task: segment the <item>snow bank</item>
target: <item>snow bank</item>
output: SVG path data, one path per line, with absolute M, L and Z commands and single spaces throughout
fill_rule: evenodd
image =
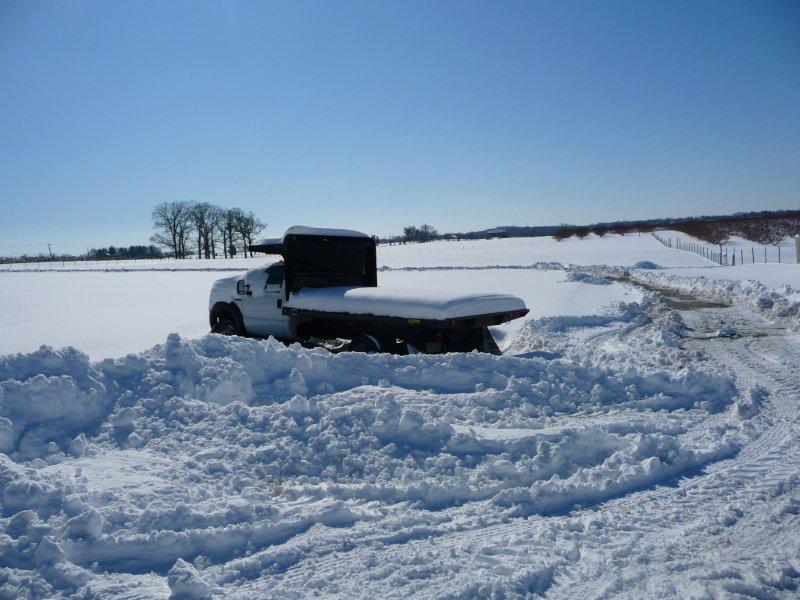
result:
M 566 281 L 585 283 L 593 285 L 610 285 L 613 283 L 606 278 L 595 274 L 574 270 L 568 273 Z
M 631 270 L 626 272 L 632 279 L 653 286 L 685 292 L 696 297 L 729 304 L 734 304 L 772 319 L 783 321 L 792 329 L 800 329 L 800 292 L 787 283 L 777 288 L 768 286 L 758 280 L 743 278 L 720 278 L 710 275 L 719 269 L 709 269 L 709 276 L 694 274 L 690 271 L 670 272 L 661 271 Z M 794 274 L 800 274 L 800 267 L 790 266 Z M 745 271 L 746 267 L 741 267 L 740 275 L 746 275 Z M 757 265 L 762 268 L 774 265 Z M 724 269 L 740 269 L 732 267 Z
M 346 529 L 403 515 L 412 525 L 419 515 L 454 511 L 478 502 L 488 514 L 553 513 L 654 484 L 735 452 L 734 432 L 694 434 L 657 417 L 658 411 L 719 411 L 735 400 L 737 390 L 723 374 L 687 369 L 678 372 L 622 370 L 565 360 L 472 354 L 394 356 L 327 352 L 276 343 L 211 335 L 188 342 L 172 334 L 163 345 L 138 355 L 92 363 L 79 351 L 43 348 L 33 354 L 4 357 L 0 363 L 0 415 L 5 428 L 0 465 L 2 504 L 0 555 L 18 574 L 14 580 L 29 589 L 38 585 L 48 595 L 69 594 L 124 574 L 162 578 L 175 598 L 201 597 L 262 573 L 275 558 L 270 548 L 320 526 Z M 607 415 L 620 409 L 639 415 L 628 424 L 571 420 L 570 415 Z
M 22 458 L 34 458 L 56 448 L 64 449 L 74 436 L 97 427 L 110 411 L 113 401 L 107 396 L 101 372 L 89 364 L 87 356 L 71 348 L 58 353 L 48 347 L 44 347 L 32 354 L 0 357 L 0 433 L 0 449 L 8 454 Z

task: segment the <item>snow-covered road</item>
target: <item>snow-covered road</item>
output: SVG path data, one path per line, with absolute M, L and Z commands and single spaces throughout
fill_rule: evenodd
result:
M 800 339 L 795 293 L 753 284 L 690 279 L 662 271 L 636 270 L 629 279 L 717 299 L 726 306 L 677 311 L 669 308 L 658 293 L 601 280 L 598 271 L 566 270 L 402 271 L 387 272 L 399 282 L 467 286 L 474 278 L 536 300 L 542 311 L 502 334 L 507 355 L 457 354 L 434 356 L 335 354 L 265 341 L 209 336 L 187 340 L 173 334 L 160 346 L 122 358 L 93 362 L 76 350 L 51 350 L 0 357 L 0 597 L 177 598 L 387 597 L 710 598 L 726 597 L 795 598 L 800 584 Z M 557 305 L 575 295 L 565 312 Z

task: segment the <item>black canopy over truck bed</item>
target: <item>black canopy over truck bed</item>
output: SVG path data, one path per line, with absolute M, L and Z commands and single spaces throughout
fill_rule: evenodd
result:
M 324 230 L 300 227 L 294 227 L 289 229 L 282 240 L 272 240 L 250 246 L 251 251 L 279 255 L 284 258 L 285 280 L 285 298 L 288 299 L 291 293 L 306 287 L 311 288 L 343 286 L 377 287 L 376 248 L 374 239 L 356 231 L 336 230 L 337 235 L 320 235 Z

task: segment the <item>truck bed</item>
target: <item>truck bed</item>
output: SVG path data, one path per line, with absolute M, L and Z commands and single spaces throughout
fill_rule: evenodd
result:
M 286 313 L 295 314 L 308 311 L 343 315 L 389 317 L 435 321 L 441 322 L 450 320 L 509 313 L 527 312 L 524 301 L 512 295 L 491 293 L 466 295 L 440 291 L 376 287 L 329 287 L 325 288 L 305 288 L 293 293 L 284 306 Z

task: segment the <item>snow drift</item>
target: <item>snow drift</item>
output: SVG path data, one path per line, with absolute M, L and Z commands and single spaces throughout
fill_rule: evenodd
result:
M 3 357 L 0 363 L 0 486 L 3 490 L 0 547 L 6 589 L 40 590 L 32 595 L 47 596 L 100 589 L 116 577 L 137 577 L 177 597 L 203 597 L 259 576 L 275 562 L 289 564 L 299 556 L 276 558 L 274 548 L 315 528 L 357 528 L 359 523 L 371 523 L 388 536 L 399 535 L 399 522 L 421 526 L 432 515 L 453 515 L 474 503 L 486 515 L 553 514 L 648 487 L 737 452 L 735 431 L 686 427 L 659 416 L 659 411 L 720 412 L 732 402 L 737 392 L 725 374 L 684 368 L 679 371 L 615 369 L 567 360 L 467 354 L 397 356 L 344 353 L 213 335 L 187 342 L 172 334 L 163 345 L 137 355 L 93 363 L 77 350 L 42 348 L 38 352 Z M 627 410 L 630 422 L 574 419 L 579 415 L 607 415 Z

